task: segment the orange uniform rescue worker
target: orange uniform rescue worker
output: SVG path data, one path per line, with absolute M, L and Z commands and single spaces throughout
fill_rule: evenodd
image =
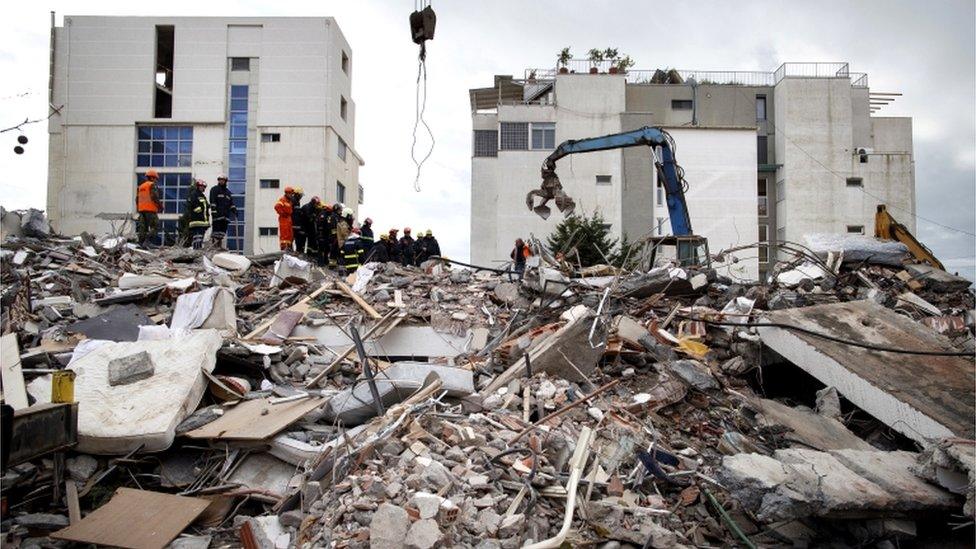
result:
M 156 170 L 150 169 L 145 174 L 146 179 L 138 186 L 136 200 L 138 217 L 137 226 L 137 232 L 140 246 L 148 247 L 150 240 L 156 237 L 159 222 L 158 213 L 163 212 L 163 206 L 155 184 L 158 179 L 158 174 Z
M 284 188 L 284 194 L 276 203 L 274 208 L 278 216 L 279 230 L 279 239 L 280 249 L 284 251 L 292 249 L 293 237 L 292 217 L 293 209 L 293 188 L 289 186 Z

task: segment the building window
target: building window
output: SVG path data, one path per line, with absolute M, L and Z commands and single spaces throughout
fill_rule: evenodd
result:
M 766 95 L 756 95 L 756 121 L 764 121 L 767 119 L 766 102 Z
M 596 185 L 611 185 L 612 181 L 612 175 L 596 175 Z
M 250 58 L 242 57 L 235 57 L 231 59 L 231 71 L 249 71 L 249 66 Z
M 757 136 L 757 164 L 768 164 L 768 140 L 767 136 Z
M 278 227 L 259 227 L 259 236 L 269 237 L 278 235 Z
M 474 157 L 497 157 L 498 147 L 498 130 L 474 130 Z
M 358 185 L 358 204 L 360 205 L 364 204 L 364 189 L 362 185 Z
M 768 242 L 768 225 L 764 224 L 758 224 L 758 237 L 760 244 L 758 247 L 758 257 L 760 263 L 768 263 L 768 246 L 763 244 Z
M 658 178 L 656 185 L 656 205 L 660 207 L 666 204 L 665 193 L 663 182 Z
M 656 224 L 655 231 L 658 236 L 663 236 L 665 217 L 656 217 Z
M 192 126 L 139 126 L 137 132 L 137 166 L 158 168 L 167 167 L 191 167 L 192 163 L 193 130 Z
M 682 100 L 676 99 L 671 101 L 671 108 L 674 110 L 691 110 L 693 107 L 693 101 L 689 99 L 690 100 Z
M 856 187 L 863 188 L 863 179 L 859 177 L 851 177 L 846 179 L 846 187 Z
M 245 203 L 247 158 L 249 93 L 249 87 L 245 85 L 231 85 L 229 96 L 230 114 L 228 140 L 228 188 L 234 195 L 234 199 L 237 210 L 237 216 L 229 222 L 226 240 L 228 250 L 244 252 L 245 223 L 246 216 L 244 211 Z M 261 134 L 264 142 L 264 135 L 280 135 L 278 134 Z
M 281 133 L 261 133 L 261 142 L 280 142 L 281 138 Z
M 339 181 L 337 181 L 336 186 L 336 201 L 340 203 L 345 203 L 345 193 L 346 189 L 344 185 Z
M 776 182 L 776 201 L 777 203 L 781 202 L 785 200 L 785 180 L 780 180 Z
M 847 225 L 846 230 L 847 228 L 847 233 L 856 234 L 864 234 L 864 225 Z
M 182 214 L 185 209 L 185 205 L 193 179 L 189 172 L 181 172 L 177 173 L 168 172 L 164 173 L 160 173 L 156 183 L 156 187 L 163 204 L 163 213 L 172 214 Z M 136 186 L 145 180 L 145 172 L 140 172 L 136 174 Z
M 345 51 L 341 51 L 341 69 L 344 73 L 349 74 L 349 58 Z
M 501 122 L 500 126 L 501 132 L 501 150 L 528 150 L 528 133 L 529 123 L 523 123 Z
M 171 25 L 157 25 L 155 29 L 156 47 L 155 88 L 154 103 L 154 118 L 172 118 L 172 97 L 174 86 L 174 76 L 173 72 L 174 62 L 175 27 Z
M 347 145 L 342 138 L 337 136 L 337 142 L 338 144 L 337 149 L 337 153 L 338 157 L 344 161 L 346 160 L 347 152 Z
M 280 187 L 280 181 L 277 179 L 261 179 L 259 183 L 260 188 L 265 189 L 276 189 Z
M 347 120 L 347 116 L 348 102 L 344 97 L 340 96 L 340 115 L 343 120 Z
M 767 184 L 765 179 L 759 179 L 757 182 L 758 208 L 758 216 L 763 217 L 768 216 L 768 207 Z
M 532 137 L 532 149 L 550 150 L 555 148 L 555 123 L 532 123 L 531 127 Z

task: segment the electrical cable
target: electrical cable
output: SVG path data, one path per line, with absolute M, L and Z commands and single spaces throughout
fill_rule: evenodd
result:
M 773 327 L 786 329 L 847 345 L 875 351 L 902 354 L 929 356 L 946 356 L 973 357 L 975 353 L 969 352 L 939 351 L 931 351 L 900 349 L 875 345 L 853 341 L 793 325 L 775 322 L 747 322 L 741 323 L 717 321 L 678 313 L 677 317 L 689 320 L 698 321 L 709 325 L 739 327 Z

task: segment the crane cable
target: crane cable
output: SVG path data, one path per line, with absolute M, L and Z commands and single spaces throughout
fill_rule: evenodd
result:
M 424 118 L 427 96 L 426 42 L 422 42 L 419 49 L 415 97 L 415 121 L 412 135 L 413 139 L 411 147 L 411 158 L 416 167 L 416 173 L 413 186 L 416 192 L 420 192 L 420 178 L 422 165 L 432 156 L 436 140 L 428 123 Z M 431 139 L 430 147 L 424 156 L 418 162 L 416 151 L 418 137 L 417 133 L 421 124 Z M 418 12 L 430 6 L 430 0 L 415 0 L 415 10 Z

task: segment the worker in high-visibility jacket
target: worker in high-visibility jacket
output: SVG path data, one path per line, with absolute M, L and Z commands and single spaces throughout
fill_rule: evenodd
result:
M 363 250 L 360 239 L 359 228 L 353 228 L 343 245 L 341 253 L 343 262 L 342 264 L 348 274 L 356 271 L 362 262 L 363 256 Z
M 279 243 L 281 251 L 291 250 L 293 241 L 293 228 L 292 224 L 293 202 L 293 196 L 294 189 L 289 186 L 284 188 L 284 194 L 276 203 L 274 208 L 278 216 L 279 232 Z
M 361 241 L 364 251 L 368 254 L 374 244 L 374 236 L 372 228 L 372 218 L 367 217 L 360 226 L 360 235 Z
M 202 249 L 205 235 L 210 226 L 210 206 L 205 193 L 206 183 L 201 179 L 197 179 L 188 197 L 185 210 L 188 214 L 188 227 L 190 232 L 193 249 Z
M 151 239 L 155 238 L 158 230 L 159 221 L 158 214 L 163 211 L 163 207 L 156 184 L 158 177 L 157 170 L 149 169 L 145 175 L 145 179 L 138 187 L 136 195 L 136 205 L 138 218 L 137 225 L 137 232 L 140 246 L 148 247 Z

